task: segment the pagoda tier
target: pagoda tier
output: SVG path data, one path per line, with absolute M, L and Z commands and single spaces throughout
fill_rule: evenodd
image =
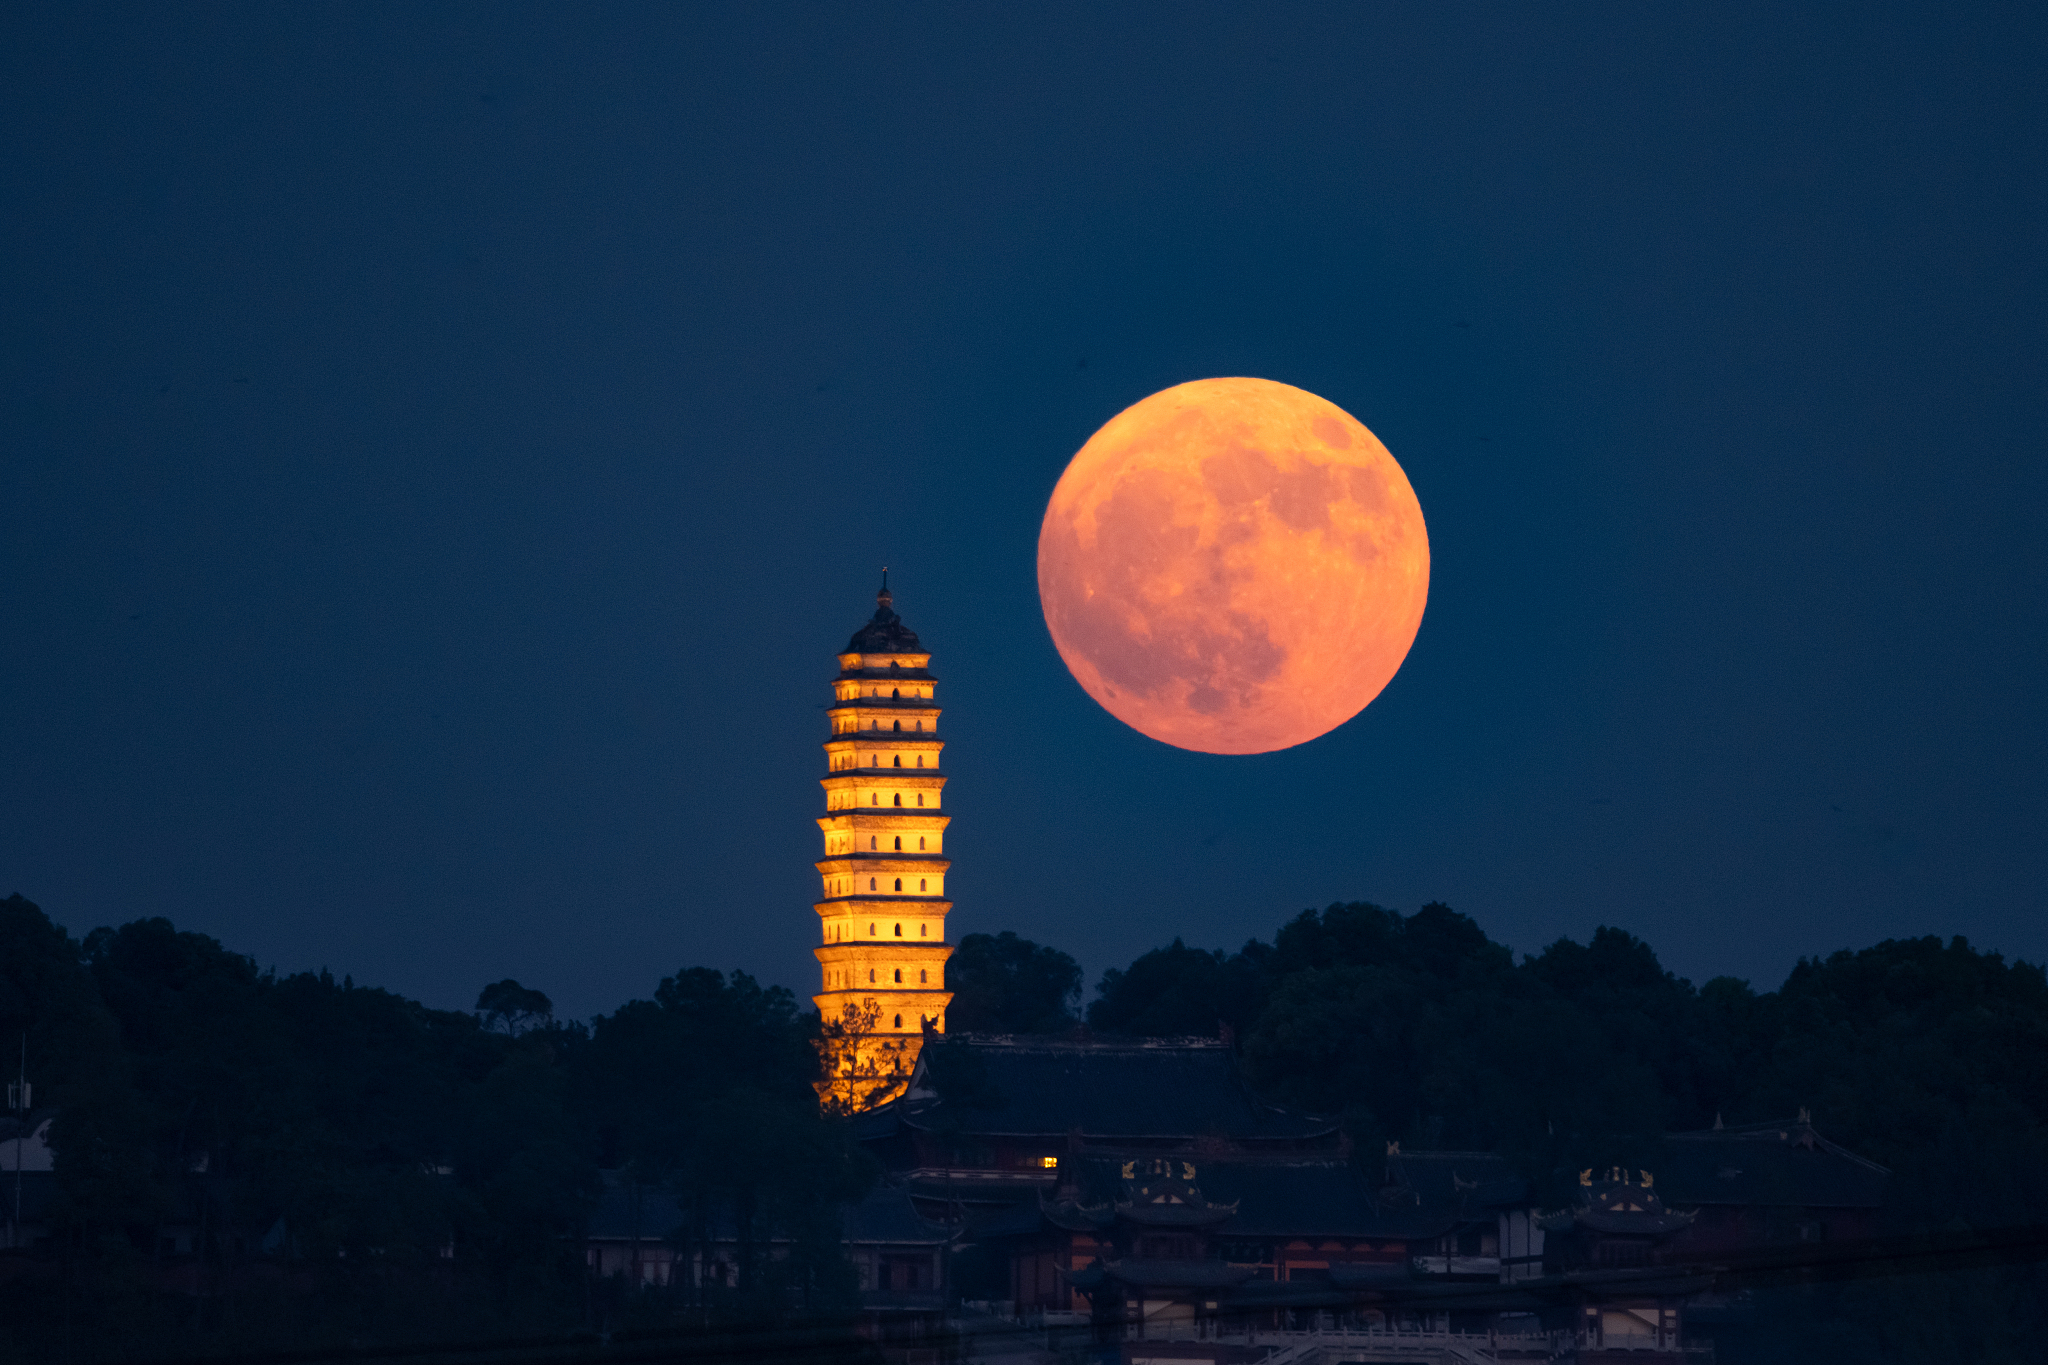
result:
M 902 1092 L 928 1029 L 941 1032 L 951 995 L 945 989 L 944 966 L 953 949 L 946 941 L 946 877 L 951 864 L 944 854 L 942 743 L 929 653 L 894 613 L 885 578 L 875 615 L 838 657 L 824 787 L 827 814 L 817 820 L 824 842 L 819 899 L 821 990 L 814 998 L 828 1029 L 822 1044 L 829 1076 L 817 1086 L 827 1108 L 853 1111 L 886 1102 Z

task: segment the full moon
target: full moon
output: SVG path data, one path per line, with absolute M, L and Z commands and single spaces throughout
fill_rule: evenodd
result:
M 1083 688 L 1114 716 L 1155 740 L 1216 755 L 1260 753 L 1296 746 L 1327 733 L 1362 711 L 1392 679 L 1416 637 L 1427 597 L 1430 550 L 1419 502 L 1401 467 L 1372 432 L 1343 409 L 1311 393 L 1275 381 L 1218 377 L 1181 384 L 1145 398 L 1112 418 L 1076 453 L 1053 492 L 1040 532 L 1037 576 L 1046 621 L 1061 656 Z

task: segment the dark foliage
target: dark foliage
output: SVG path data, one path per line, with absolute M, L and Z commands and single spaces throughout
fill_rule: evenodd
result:
M 869 1173 L 840 1128 L 821 1121 L 812 1094 L 811 1027 L 788 993 L 702 969 L 683 971 L 589 1028 L 553 1022 L 547 997 L 509 981 L 484 988 L 477 1015 L 440 1011 L 323 973 L 276 977 L 210 939 L 153 918 L 72 940 L 18 895 L 0 904 L 0 1028 L 25 1036 L 38 1107 L 55 1111 L 54 1246 L 0 1287 L 0 1360 L 152 1358 L 190 1352 L 548 1333 L 662 1320 L 685 1306 L 696 1323 L 778 1320 L 842 1306 L 851 1290 L 837 1244 L 837 1201 L 859 1194 Z M 746 1244 L 794 1237 L 795 1255 L 745 1266 L 733 1287 L 684 1305 L 588 1279 L 579 1244 L 605 1166 L 622 1166 L 673 1193 L 693 1224 L 659 1231 L 680 1238 L 737 1226 Z
M 1067 954 L 1004 931 L 998 935 L 970 934 L 962 938 L 946 966 L 946 979 L 954 997 L 947 1011 L 947 1027 L 954 1032 L 1061 1033 L 1076 1023 L 1084 973 L 1077 962 Z
M 1209 1032 L 1219 1019 L 1236 1029 L 1246 1073 L 1271 1099 L 1342 1117 L 1365 1153 L 1392 1139 L 1414 1148 L 1475 1148 L 1508 1153 L 1551 1202 L 1562 1202 L 1572 1170 L 1612 1164 L 1655 1167 L 1661 1132 L 1787 1116 L 1806 1107 L 1827 1136 L 1891 1168 L 1889 1231 L 2048 1222 L 2048 987 L 2041 968 L 1934 938 L 1897 941 L 1800 962 L 1777 992 L 1723 977 L 1697 988 L 1664 969 L 1647 943 L 1604 926 L 1585 945 L 1562 939 L 1518 964 L 1469 919 L 1437 904 L 1407 916 L 1365 904 L 1304 912 L 1266 943 L 1227 953 L 1170 944 L 1106 974 L 1088 1017 L 1097 1028 L 1154 1035 Z M 1814 1360 L 2024 1359 L 2048 1330 L 2048 1279 L 2031 1269 L 1922 1277 L 1909 1285 L 1773 1294 L 1769 1311 L 1792 1326 L 1755 1346 L 1771 1358 Z
M 516 1034 L 526 1028 L 548 1025 L 553 1020 L 552 1001 L 544 993 L 524 987 L 516 980 L 508 978 L 483 988 L 474 1007 L 490 1027 L 501 1027 L 508 1033 Z
M 705 969 L 685 970 L 589 1026 L 555 1022 L 546 996 L 508 980 L 484 988 L 476 1014 L 440 1011 L 324 973 L 276 977 L 210 939 L 149 919 L 72 940 L 19 895 L 0 903 L 0 1036 L 25 1041 L 39 1106 L 55 1111 L 54 1247 L 0 1287 L 0 1360 L 78 1360 L 599 1329 L 666 1322 L 783 1323 L 844 1309 L 852 1286 L 838 1243 L 838 1209 L 874 1177 L 842 1126 L 820 1118 L 813 1090 L 819 1023 L 787 991 Z M 1308 912 L 1233 953 L 1169 944 L 1106 976 L 1088 1022 L 1103 1032 L 1233 1035 L 1249 1079 L 1275 1101 L 1342 1116 L 1364 1154 L 1386 1141 L 1506 1152 L 1554 1203 L 1575 1169 L 1612 1164 L 1655 1167 L 1663 1131 L 1790 1115 L 1808 1107 L 1825 1134 L 1894 1169 L 1886 1227 L 1894 1232 L 2048 1220 L 2048 985 L 2041 968 L 1928 937 L 1802 961 L 1776 992 L 1723 978 L 1697 988 L 1664 969 L 1648 945 L 1613 927 L 1518 961 L 1467 918 L 1438 904 L 1409 915 L 1351 903 Z M 2021 1360 L 2048 1330 L 2044 1275 L 2026 1267 L 1764 1293 L 1771 1331 L 1731 1347 L 1730 1360 Z M 727 1288 L 650 1293 L 590 1279 L 575 1249 L 606 1169 L 667 1191 L 684 1221 L 665 1233 L 682 1249 L 713 1235 L 738 1239 L 739 1277 Z M 952 1028 L 1050 1032 L 1072 1023 L 1079 972 L 1065 954 L 1006 934 L 970 936 L 953 959 Z M 994 1101 L 972 1058 L 940 1043 L 929 1054 L 933 1082 L 963 1113 Z M 171 1228 L 197 1233 L 191 1249 L 166 1249 Z

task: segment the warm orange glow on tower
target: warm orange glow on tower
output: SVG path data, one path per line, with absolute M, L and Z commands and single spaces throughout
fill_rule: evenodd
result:
M 885 573 L 876 613 L 838 657 L 825 786 L 827 815 L 819 819 L 826 857 L 816 863 L 824 896 L 815 906 L 821 922 L 822 992 L 813 997 L 827 1026 L 822 1048 L 828 1075 L 817 1087 L 827 1109 L 854 1111 L 886 1102 L 903 1091 L 928 1026 L 941 1032 L 951 994 L 945 990 L 946 924 L 944 833 L 949 818 L 943 813 L 935 679 L 918 638 L 893 611 Z

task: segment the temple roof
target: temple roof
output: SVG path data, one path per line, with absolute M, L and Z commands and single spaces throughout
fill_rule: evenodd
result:
M 1284 1162 L 1216 1162 L 1197 1166 L 1210 1199 L 1235 1201 L 1240 1212 L 1221 1229 L 1225 1236 L 1322 1236 L 1407 1239 L 1441 1236 L 1459 1221 L 1454 1208 L 1445 1206 L 1388 1207 L 1376 1200 L 1365 1179 L 1352 1164 L 1342 1161 L 1292 1161 Z
M 1060 1188 L 1029 1204 L 976 1218 L 976 1235 L 990 1237 L 1035 1232 L 1045 1223 L 1075 1231 L 1103 1231 L 1120 1222 L 1144 1228 L 1200 1228 L 1222 1238 L 1286 1236 L 1411 1240 L 1439 1237 L 1462 1221 L 1458 1210 L 1446 1207 L 1385 1207 L 1377 1203 L 1361 1174 L 1348 1161 L 1131 1157 L 1088 1155 L 1063 1161 Z M 1165 1178 L 1150 1168 L 1162 1164 L 1175 1169 Z
M 1544 1216 L 1538 1224 L 1548 1232 L 1563 1233 L 1582 1227 L 1596 1232 L 1616 1235 L 1658 1237 L 1678 1231 L 1693 1223 L 1695 1212 L 1667 1210 L 1649 1175 L 1644 1175 L 1640 1182 L 1628 1180 L 1626 1171 L 1615 1172 L 1621 1177 L 1592 1181 L 1584 1177 L 1578 1200 L 1567 1208 Z
M 1657 1178 L 1657 1189 L 1669 1204 L 1873 1208 L 1881 1206 L 1890 1171 L 1821 1137 L 1803 1118 L 1666 1135 Z
M 593 1239 L 663 1241 L 676 1232 L 685 1222 L 684 1214 L 669 1193 L 660 1185 L 630 1182 L 622 1171 L 609 1170 L 601 1173 L 602 1182 L 598 1200 L 588 1219 L 586 1235 Z
M 1386 1183 L 1390 1190 L 1407 1190 L 1421 1206 L 1475 1211 L 1523 1203 L 1528 1195 L 1527 1182 L 1513 1172 L 1505 1159 L 1497 1153 L 1440 1151 L 1404 1153 L 1395 1148 L 1386 1157 Z
M 1331 1119 L 1298 1113 L 1260 1102 L 1238 1076 L 1230 1049 L 1212 1039 L 1146 1039 L 1104 1042 L 1001 1035 L 953 1034 L 942 1042 L 950 1066 L 965 1074 L 970 1096 L 949 1101 L 931 1075 L 931 1049 L 921 1056 L 907 1098 L 900 1102 L 901 1121 L 912 1128 L 930 1128 L 941 1121 L 967 1134 L 1012 1136 L 1195 1139 L 1207 1136 L 1246 1140 L 1298 1140 L 1335 1135 L 1338 1125 Z
M 923 653 L 919 639 L 892 609 L 893 598 L 888 588 L 885 569 L 881 588 L 877 595 L 878 607 L 873 617 L 851 637 L 847 652 L 869 654 L 892 653 Z
M 892 1244 L 930 1246 L 943 1244 L 951 1235 L 948 1229 L 924 1219 L 917 1211 L 908 1193 L 888 1184 L 879 1184 L 859 1203 L 846 1206 L 843 1217 L 844 1240 L 853 1244 Z

